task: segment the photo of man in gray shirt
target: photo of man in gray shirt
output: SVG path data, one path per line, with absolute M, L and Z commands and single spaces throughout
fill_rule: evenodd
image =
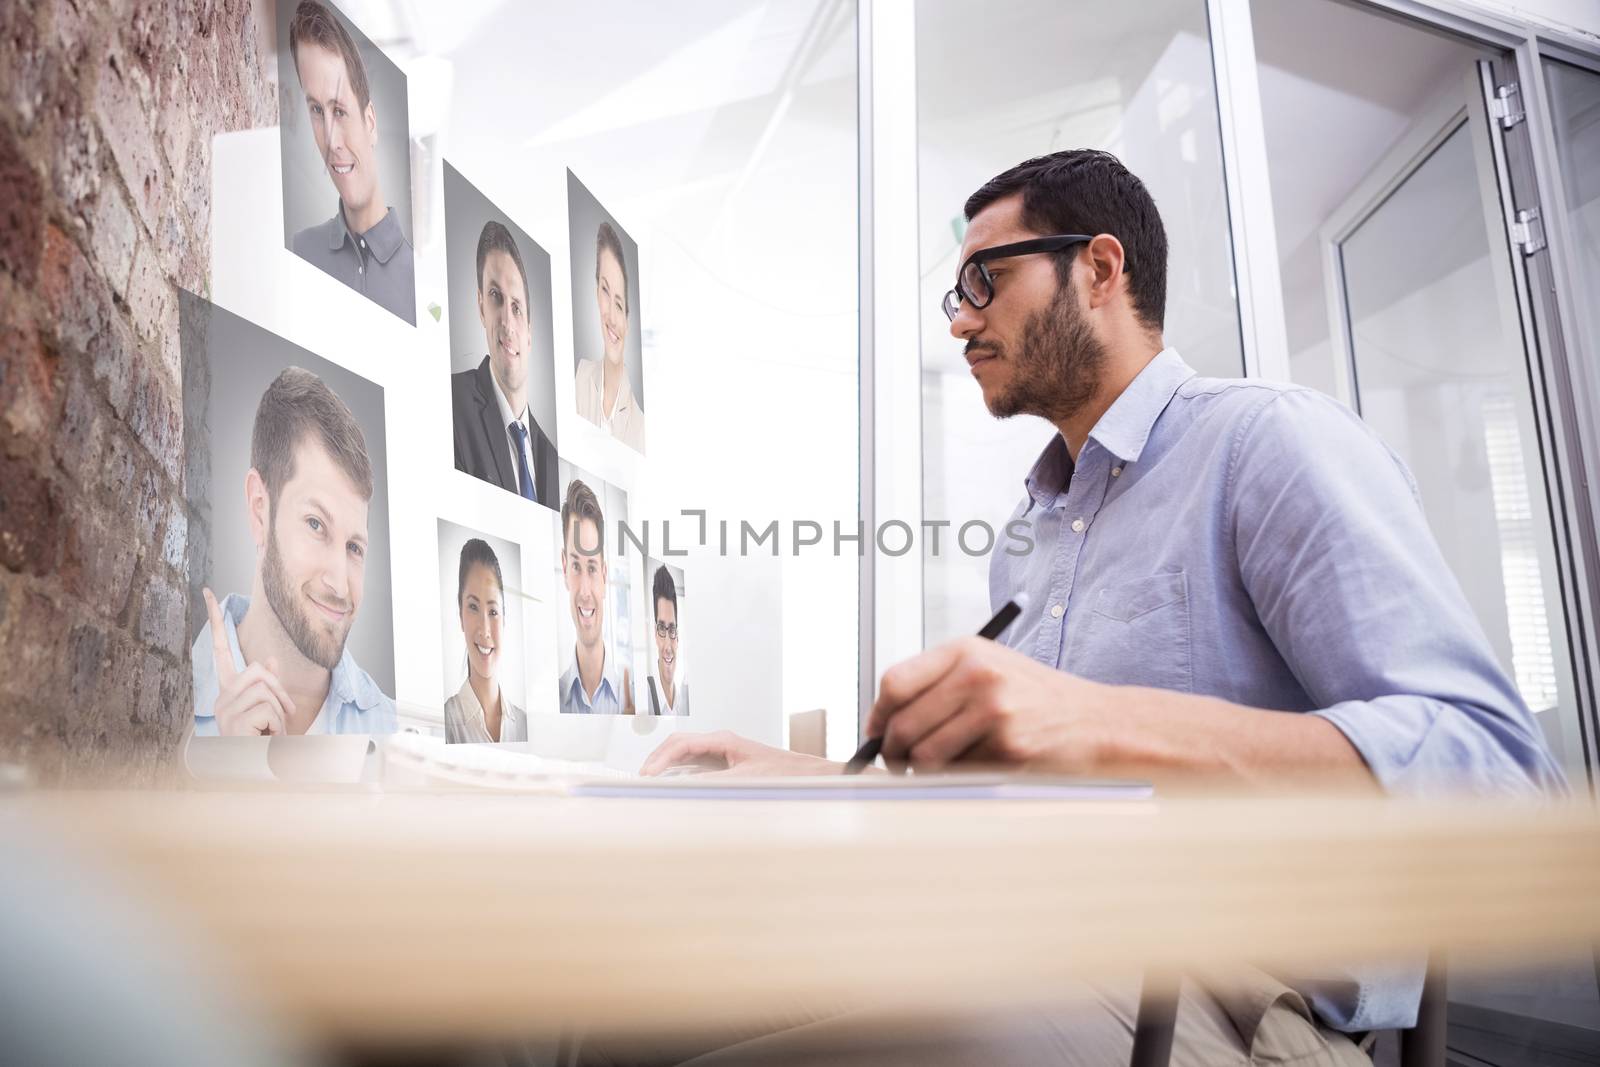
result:
M 367 71 L 351 33 L 335 13 L 318 0 L 300 0 L 289 24 L 289 47 L 318 153 L 339 199 L 331 219 L 295 232 L 290 242 L 291 251 L 408 322 L 415 325 L 414 252 L 394 208 L 387 205 L 381 186 L 376 148 L 379 142 L 378 122 Z

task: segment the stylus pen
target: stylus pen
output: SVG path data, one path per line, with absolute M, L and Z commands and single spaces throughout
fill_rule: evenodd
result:
M 998 638 L 1018 616 L 1027 600 L 1026 593 L 1019 593 L 1016 598 L 1007 602 L 977 633 L 980 638 L 991 640 Z M 877 759 L 881 751 L 883 738 L 879 736 L 867 739 L 848 762 L 843 773 L 849 775 L 858 774 Z

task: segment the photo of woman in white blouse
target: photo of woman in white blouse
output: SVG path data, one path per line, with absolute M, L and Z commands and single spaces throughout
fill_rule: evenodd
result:
M 527 718 L 525 710 L 512 704 L 499 683 L 498 674 L 507 633 L 506 597 L 500 564 L 492 548 L 479 537 L 466 541 L 460 553 L 457 602 L 461 631 L 466 647 L 466 677 L 459 691 L 447 700 L 444 709 L 447 743 L 527 741 Z
M 595 261 L 595 296 L 600 337 L 601 358 L 582 358 L 577 365 L 575 393 L 579 414 L 637 451 L 644 452 L 644 413 L 641 400 L 633 392 L 625 356 L 631 317 L 627 260 L 617 231 L 607 222 L 601 221 L 597 229 Z

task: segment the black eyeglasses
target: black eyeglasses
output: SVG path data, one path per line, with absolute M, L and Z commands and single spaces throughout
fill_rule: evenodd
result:
M 941 307 L 951 322 L 956 318 L 963 300 L 978 310 L 988 306 L 994 295 L 993 281 L 986 264 L 993 260 L 1037 253 L 1056 252 L 1094 240 L 1092 235 L 1070 234 L 1043 237 L 982 249 L 969 256 L 958 274 L 956 287 L 945 294 Z M 1127 271 L 1129 266 L 1125 260 L 1123 270 Z
M 678 627 L 675 623 L 669 624 L 657 621 L 656 626 L 656 630 L 657 636 L 662 638 L 676 641 L 678 638 Z

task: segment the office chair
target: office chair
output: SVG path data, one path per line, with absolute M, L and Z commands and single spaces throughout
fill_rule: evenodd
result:
M 1400 1031 L 1400 1067 L 1445 1067 L 1447 1043 L 1447 995 L 1444 964 L 1436 958 L 1430 958 L 1419 1003 L 1417 1021 L 1411 1029 Z

